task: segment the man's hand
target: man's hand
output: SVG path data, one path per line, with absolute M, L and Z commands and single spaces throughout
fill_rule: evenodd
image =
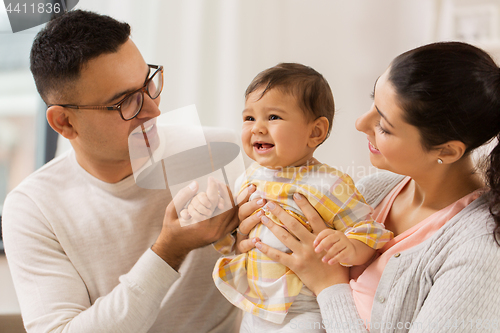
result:
M 197 223 L 181 226 L 181 221 L 177 213 L 176 208 L 183 207 L 196 195 L 199 185 L 195 182 L 180 191 L 173 199 L 167 207 L 161 232 L 152 249 L 157 254 L 173 268 L 177 270 L 189 252 L 194 249 L 208 245 L 216 241 L 236 228 L 238 224 L 238 207 L 232 207 L 231 193 L 228 188 L 220 188 L 218 183 L 209 179 L 207 193 L 214 193 L 215 190 L 220 194 L 224 202 L 224 206 L 222 210 L 229 209 L 219 214 L 219 206 L 214 213 L 215 216 Z

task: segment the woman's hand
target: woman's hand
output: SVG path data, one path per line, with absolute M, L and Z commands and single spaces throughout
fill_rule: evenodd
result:
M 251 194 L 255 191 L 255 185 L 250 185 L 245 193 L 245 190 L 238 196 L 237 201 L 240 205 L 238 213 L 239 220 L 241 221 L 237 230 L 236 237 L 236 253 L 245 253 L 255 247 L 255 243 L 260 239 L 256 238 L 249 239 L 248 235 L 250 232 L 257 224 L 261 222 L 262 211 L 256 214 L 250 215 L 254 212 L 265 205 L 266 201 L 267 200 L 259 198 L 246 202 Z M 246 203 L 241 204 L 242 202 Z
M 325 250 L 316 254 L 313 244 L 317 234 L 327 228 L 324 222 L 317 212 L 303 196 L 297 193 L 293 195 L 295 201 L 306 217 L 312 227 L 313 233 L 311 233 L 298 221 L 287 213 L 278 205 L 271 202 L 267 203 L 267 208 L 283 223 L 290 232 L 279 226 L 267 218 L 265 215 L 261 216 L 261 220 L 276 236 L 280 241 L 292 251 L 292 254 L 287 254 L 266 245 L 257 240 L 256 245 L 257 248 L 272 259 L 290 268 L 302 281 L 307 287 L 317 295 L 324 289 L 332 285 L 349 282 L 349 269 L 338 265 L 330 265 L 321 260 L 326 254 Z

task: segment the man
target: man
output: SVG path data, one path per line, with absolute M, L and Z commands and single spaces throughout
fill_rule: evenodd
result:
M 31 68 L 39 93 L 47 104 L 47 119 L 53 129 L 71 141 L 73 150 L 42 167 L 9 194 L 4 206 L 4 234 L 5 246 L 26 329 L 30 332 L 234 332 L 238 324 L 237 312 L 217 291 L 210 275 L 219 254 L 209 245 L 235 228 L 238 222 L 236 208 L 209 220 L 181 228 L 173 202 L 180 208 L 196 194 L 196 182 L 182 190 L 173 201 L 168 191 L 140 189 L 134 182 L 128 148 L 128 138 L 134 129 L 160 114 L 158 85 L 162 84 L 162 67 L 147 65 L 134 43 L 129 39 L 130 27 L 109 17 L 83 11 L 72 11 L 53 20 L 36 36 L 31 53 Z

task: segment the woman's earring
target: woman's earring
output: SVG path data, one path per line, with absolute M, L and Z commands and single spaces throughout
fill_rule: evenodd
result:
M 443 164 L 443 160 L 439 158 L 438 158 L 437 162 L 440 164 Z

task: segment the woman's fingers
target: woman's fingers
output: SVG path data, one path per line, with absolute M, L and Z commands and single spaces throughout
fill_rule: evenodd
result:
M 317 234 L 323 230 L 327 228 L 323 220 L 319 214 L 304 196 L 296 192 L 293 196 L 294 200 L 301 210 L 312 228 L 314 234 Z
M 265 254 L 273 260 L 291 268 L 292 265 L 293 267 L 293 262 L 291 256 L 291 255 L 285 253 L 273 248 L 268 246 L 265 244 L 261 242 L 257 242 L 255 245 L 261 252 Z M 278 228 L 282 229 L 281 227 L 277 226 Z
M 285 211 L 278 205 L 273 202 L 268 202 L 266 205 L 267 209 L 273 213 L 286 227 L 287 229 L 301 241 L 307 241 L 312 243 L 315 237 L 315 236 L 310 233 L 301 223 Z M 289 248 L 293 251 L 293 250 L 290 246 Z M 275 233 L 276 237 L 278 235 Z M 285 242 L 284 244 L 288 246 Z
M 300 251 L 300 245 L 301 247 L 300 241 L 295 238 L 295 237 L 282 227 L 271 221 L 267 216 L 263 215 L 261 217 L 261 221 L 279 240 L 293 252 Z M 301 224 L 288 214 L 285 212 L 283 212 L 300 225 L 298 226 L 302 228 L 307 232 L 307 228 L 306 230 Z M 288 222 L 292 225 L 293 223 Z

